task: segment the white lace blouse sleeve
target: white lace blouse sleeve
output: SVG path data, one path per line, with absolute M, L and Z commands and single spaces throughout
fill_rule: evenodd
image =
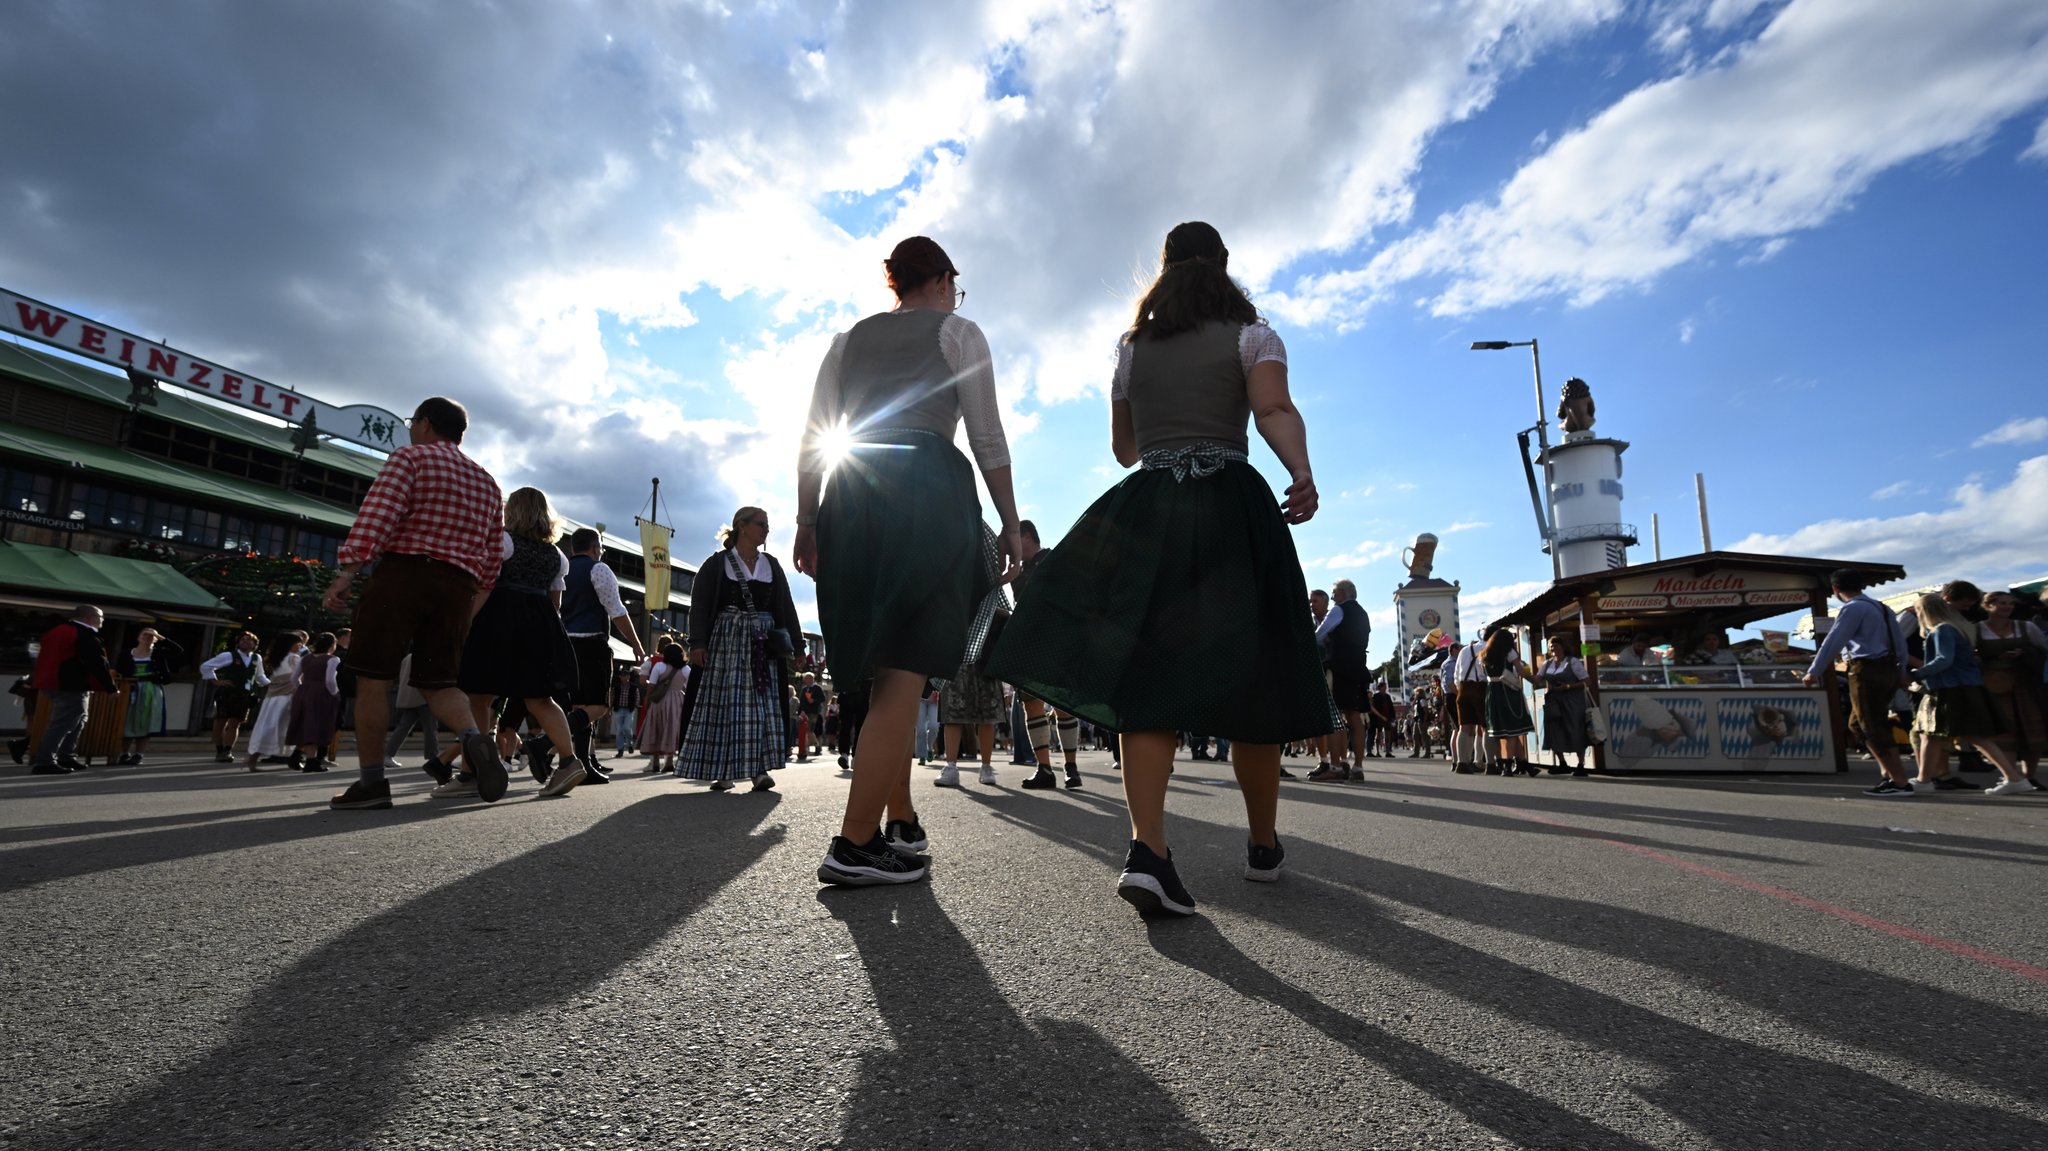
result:
M 553 592 L 562 592 L 566 590 L 566 576 L 569 570 L 569 564 L 567 554 L 561 554 L 558 573 L 550 585 L 549 590 Z
M 1243 367 L 1248 374 L 1258 362 L 1274 361 L 1287 365 L 1287 356 L 1284 344 L 1279 335 L 1262 320 L 1245 326 L 1240 331 L 1239 348 Z
M 1127 400 L 1132 360 L 1131 344 L 1126 340 L 1120 339 L 1111 384 L 1110 395 L 1111 401 Z
M 956 388 L 969 445 L 980 469 L 985 472 L 1010 466 L 1010 460 L 993 379 L 992 357 L 984 335 L 974 322 L 951 314 L 941 325 L 939 336 L 942 355 L 955 374 Z
M 829 471 L 829 462 L 819 456 L 818 441 L 821 434 L 838 421 L 841 413 L 840 371 L 846 339 L 846 333 L 836 335 L 821 364 L 815 384 L 807 421 L 801 443 L 799 465 L 799 473 L 821 475 Z

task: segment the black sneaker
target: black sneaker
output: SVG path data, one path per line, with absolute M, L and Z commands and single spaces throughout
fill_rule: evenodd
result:
M 37 763 L 31 769 L 31 774 L 40 775 L 56 775 L 71 774 L 73 770 L 50 761 L 50 763 Z
M 520 746 L 520 754 L 525 760 L 530 774 L 534 781 L 544 785 L 550 777 L 553 767 L 553 747 L 551 739 L 542 734 L 522 742 Z
M 454 778 L 454 769 L 448 764 L 443 762 L 437 758 L 430 758 L 420 765 L 421 770 L 434 779 L 437 785 L 445 785 Z
M 1980 791 L 1977 786 L 1962 780 L 1953 775 L 1948 775 L 1934 779 L 1931 785 L 1933 790 L 1948 791 Z M 1916 784 L 1915 790 L 1919 789 Z
M 1065 770 L 1065 781 L 1064 786 L 1068 789 L 1080 789 L 1083 785 L 1083 781 L 1077 766 L 1070 765 Z
M 864 886 L 911 883 L 927 878 L 930 860 L 924 855 L 899 853 L 878 832 L 866 845 L 856 845 L 842 836 L 834 836 L 827 854 L 817 870 L 818 879 L 823 883 L 846 886 Z
M 1033 775 L 1020 783 L 1022 788 L 1035 790 L 1042 789 L 1052 789 L 1058 786 L 1057 780 L 1050 768 L 1041 766 Z
M 1264 847 L 1247 842 L 1247 866 L 1244 876 L 1247 880 L 1257 882 L 1276 882 L 1280 878 L 1281 868 L 1285 855 L 1284 847 L 1276 836 L 1273 847 Z
M 1280 777 L 1284 779 L 1289 779 L 1296 778 L 1295 774 L 1284 766 L 1281 766 L 1279 773 Z
M 1913 787 L 1908 783 L 1901 783 L 1887 778 L 1874 788 L 1863 790 L 1862 795 L 1883 798 L 1903 798 L 1912 797 L 1915 793 Z
M 386 779 L 372 782 L 359 779 L 342 792 L 330 798 L 330 808 L 337 810 L 366 809 L 387 809 L 392 807 L 390 785 Z
M 1310 773 L 1307 777 L 1310 781 L 1317 782 L 1342 781 L 1348 777 L 1345 768 L 1324 765 Z
M 29 750 L 29 741 L 26 737 L 8 740 L 9 753 L 14 763 L 18 765 L 23 763 Z
M 58 765 L 74 772 L 87 770 L 87 764 L 71 756 L 65 756 L 59 758 Z
M 1189 916 L 1195 914 L 1195 901 L 1182 885 L 1170 857 L 1163 860 L 1141 841 L 1132 840 L 1118 883 L 1118 895 L 1137 908 L 1142 916 L 1160 915 Z
M 479 731 L 461 737 L 461 744 L 466 768 L 476 776 L 479 796 L 484 802 L 495 802 L 505 796 L 509 783 L 495 738 L 491 734 Z
M 929 847 L 928 835 L 919 820 L 891 820 L 886 823 L 884 831 L 885 842 L 893 850 L 902 855 L 915 856 L 925 853 Z
M 612 782 L 612 773 L 596 761 L 591 761 L 584 764 L 586 771 L 586 775 L 583 781 L 583 785 L 604 785 Z

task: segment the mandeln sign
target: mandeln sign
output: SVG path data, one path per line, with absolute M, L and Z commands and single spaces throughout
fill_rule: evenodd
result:
M 118 368 L 125 369 L 253 411 L 300 425 L 311 423 L 320 434 L 384 452 L 392 452 L 404 443 L 405 421 L 390 412 L 370 405 L 335 406 L 169 347 L 0 288 L 0 329 Z

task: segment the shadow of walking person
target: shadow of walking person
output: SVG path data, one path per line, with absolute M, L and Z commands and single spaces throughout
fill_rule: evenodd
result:
M 473 1123 L 502 1120 L 521 1066 L 509 1066 L 499 1045 L 650 948 L 782 841 L 781 826 L 760 829 L 780 797 L 770 797 L 754 827 L 733 819 L 729 806 L 661 795 L 633 804 L 585 829 L 378 913 L 312 952 L 255 993 L 215 1047 L 96 1115 L 65 1114 L 62 1127 L 30 1117 L 14 1147 L 203 1147 L 212 1150 L 363 1146 L 401 1110 L 432 1094 L 438 1118 L 467 1113 Z M 611 884 L 621 876 L 661 876 L 623 897 Z M 571 1085 L 596 1072 L 558 1054 Z M 679 843 L 690 846 L 689 866 L 676 866 Z
M 896 1050 L 869 1054 L 850 1100 L 840 1146 L 848 1148 L 1038 1148 L 1076 1145 L 1089 1148 L 1198 1149 L 1212 1146 L 1159 1083 L 1092 1027 L 1068 1021 L 1023 1018 L 998 990 L 980 956 L 938 905 L 928 883 L 883 890 L 823 889 L 818 899 L 847 927 L 869 975 L 877 1006 Z

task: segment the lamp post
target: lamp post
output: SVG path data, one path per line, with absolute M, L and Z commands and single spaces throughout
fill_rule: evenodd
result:
M 1534 395 L 1538 419 L 1535 425 L 1541 457 L 1544 462 L 1544 488 L 1542 506 L 1544 517 L 1542 528 L 1552 564 L 1554 581 L 1561 578 L 1560 547 L 1556 537 L 1552 474 L 1540 364 L 1539 340 L 1532 338 L 1525 341 L 1476 341 L 1471 344 L 1471 351 L 1495 351 L 1527 346 L 1531 351 L 1534 374 Z

